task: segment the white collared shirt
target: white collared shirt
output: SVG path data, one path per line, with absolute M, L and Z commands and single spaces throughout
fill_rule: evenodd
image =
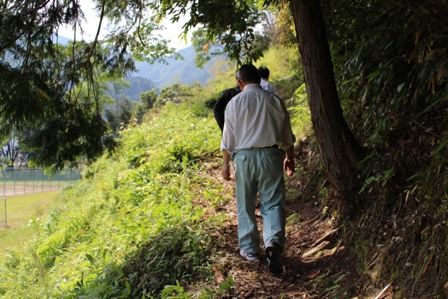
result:
M 275 85 L 266 80 L 262 78 L 261 79 L 260 84 L 263 89 L 271 92 L 277 95 L 278 97 L 278 93 L 276 88 Z
M 234 97 L 228 104 L 226 108 L 224 127 L 221 143 L 221 150 L 227 150 L 232 155 L 238 150 L 242 149 L 268 147 L 276 144 L 285 150 L 294 144 L 295 138 L 292 132 L 290 120 L 286 107 L 283 101 L 271 93 L 264 90 L 259 84 L 253 83 L 245 86 L 243 91 Z

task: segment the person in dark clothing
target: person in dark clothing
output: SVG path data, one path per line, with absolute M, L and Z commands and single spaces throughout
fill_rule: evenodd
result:
M 224 127 L 224 114 L 226 107 L 229 102 L 235 95 L 239 94 L 241 90 L 239 86 L 236 86 L 236 87 L 224 90 L 221 95 L 214 107 L 214 116 L 216 121 L 222 132 Z

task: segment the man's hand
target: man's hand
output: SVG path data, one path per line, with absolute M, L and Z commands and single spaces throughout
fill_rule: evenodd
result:
M 223 164 L 222 167 L 222 175 L 223 179 L 229 181 L 231 180 L 230 173 L 230 164 Z
M 286 157 L 284 161 L 284 170 L 288 176 L 290 176 L 294 173 L 295 169 L 294 154 L 294 147 L 292 146 L 286 150 Z
M 222 152 L 223 154 L 223 158 L 222 171 L 221 169 L 223 179 L 229 181 L 230 181 L 231 177 L 230 176 L 230 154 L 227 150 L 223 150 Z
M 294 159 L 285 158 L 284 163 L 284 170 L 288 176 L 290 176 L 294 173 L 295 169 L 295 164 Z

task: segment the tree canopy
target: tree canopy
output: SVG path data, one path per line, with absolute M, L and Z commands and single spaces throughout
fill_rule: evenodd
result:
M 93 159 L 101 153 L 103 148 L 101 140 L 107 129 L 102 118 L 100 99 L 102 95 L 99 76 L 105 73 L 112 77 L 123 76 L 134 69 L 134 59 L 143 59 L 151 62 L 175 51 L 167 46 L 167 41 L 152 32 L 161 27 L 151 19 L 153 5 L 136 1 L 127 1 L 125 6 L 110 0 L 96 3 L 96 10 L 100 18 L 100 23 L 95 39 L 88 42 L 79 34 L 83 32 L 82 22 L 85 16 L 78 1 L 0 1 L 0 115 L 1 121 L 0 132 L 1 136 L 8 136 L 12 130 L 23 131 L 27 128 L 33 128 L 24 143 L 29 151 L 36 151 L 35 162 L 53 170 L 77 163 L 80 157 Z M 70 26 L 74 31 L 71 42 L 66 47 L 58 43 L 58 29 L 64 26 Z M 101 41 L 99 38 L 101 25 L 107 19 L 109 23 L 109 31 Z

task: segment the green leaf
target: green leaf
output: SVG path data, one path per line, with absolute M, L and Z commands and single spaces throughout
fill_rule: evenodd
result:
M 86 258 L 88 259 L 91 264 L 95 263 L 94 262 L 94 258 L 89 254 L 86 254 Z

